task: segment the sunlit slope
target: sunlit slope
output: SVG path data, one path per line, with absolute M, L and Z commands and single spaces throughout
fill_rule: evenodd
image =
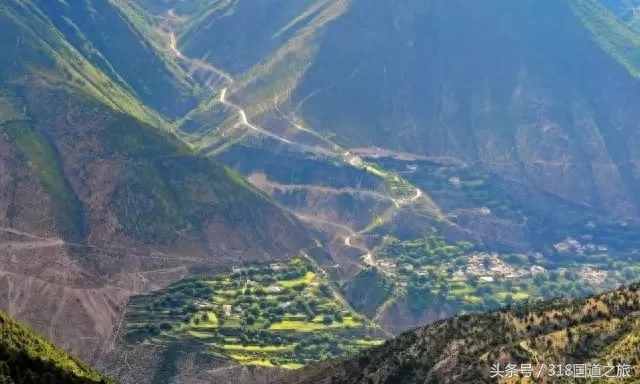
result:
M 566 0 L 548 4 L 529 0 L 515 3 L 495 0 L 487 0 L 471 3 L 454 1 L 406 2 L 377 1 L 372 3 L 328 0 L 300 2 L 281 1 L 257 4 L 241 1 L 168 4 L 162 9 L 140 1 L 159 16 L 175 15 L 176 45 L 186 57 L 201 60 L 229 75 L 230 79 L 203 70 L 195 73 L 213 94 L 176 125 L 188 134 L 185 139 L 208 153 L 218 153 L 231 143 L 260 134 L 237 125 L 238 115 L 220 100 L 220 93 L 226 88 L 226 99 L 242 107 L 253 124 L 295 142 L 317 147 L 327 138 L 343 147 L 379 147 L 433 157 L 453 157 L 471 164 L 479 164 L 503 177 L 607 214 L 638 213 L 637 129 L 638 113 L 637 108 L 640 41 L 634 32 L 595 0 Z
M 162 118 L 85 58 L 68 42 L 34 3 L 30 1 L 22 2 L 7 0 L 1 4 L 0 13 L 3 31 L 1 39 L 3 54 L 0 70 L 7 82 L 14 82 L 20 76 L 35 74 L 46 78 L 50 83 L 95 99 L 119 111 L 130 115 L 140 120 L 154 124 L 162 124 Z
M 376 347 L 352 357 L 319 364 L 284 379 L 284 383 L 419 383 L 430 382 L 453 383 L 531 383 L 535 382 L 568 383 L 578 381 L 587 383 L 638 382 L 638 362 L 637 337 L 640 325 L 637 315 L 640 306 L 637 284 L 588 298 L 576 300 L 561 299 L 530 303 L 491 313 L 456 317 L 404 334 L 380 347 Z M 571 372 L 554 373 L 551 364 L 571 365 Z M 509 375 L 505 369 L 509 363 L 515 365 L 515 375 Z M 574 365 L 588 365 L 581 377 Z M 529 376 L 522 370 L 527 364 L 531 368 Z M 596 373 L 595 365 L 601 365 L 601 374 Z M 495 363 L 499 366 L 500 375 L 496 374 Z
M 82 57 L 104 72 L 112 81 L 122 87 L 143 103 L 164 115 L 172 118 L 182 115 L 196 104 L 197 87 L 195 83 L 172 68 L 161 50 L 156 50 L 151 41 L 152 36 L 149 31 L 139 30 L 139 23 L 134 20 L 129 21 L 121 11 L 109 0 L 95 0 L 80 2 L 69 2 L 33 0 L 33 4 L 51 24 Z
M 106 377 L 84 363 L 69 355 L 49 342 L 25 325 L 12 318 L 3 312 L 0 312 L 0 381 L 7 383 L 25 383 L 38 381 L 39 382 L 94 383 L 116 383 L 111 379 Z

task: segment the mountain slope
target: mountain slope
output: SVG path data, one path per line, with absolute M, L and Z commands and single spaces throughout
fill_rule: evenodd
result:
M 471 241 L 479 252 L 497 252 L 501 260 L 516 254 L 523 264 L 507 262 L 514 270 L 540 263 L 551 269 L 567 266 L 576 272 L 599 265 L 603 259 L 619 261 L 620 266 L 606 271 L 614 287 L 622 268 L 634 268 L 639 243 L 632 234 L 638 226 L 638 148 L 639 47 L 638 35 L 595 0 L 564 0 L 548 4 L 535 1 L 510 2 L 501 0 L 461 1 L 359 1 L 325 0 L 297 2 L 282 0 L 268 2 L 228 1 L 157 2 L 128 0 L 149 12 L 145 20 L 162 19 L 176 60 L 192 72 L 214 94 L 177 123 L 181 137 L 203 152 L 242 172 L 253 183 L 322 233 L 338 264 L 335 271 L 354 306 L 365 309 L 393 331 L 438 319 L 463 307 L 481 311 L 497 301 L 488 294 L 471 300 L 468 283 L 468 273 L 457 282 L 454 269 L 465 268 L 473 253 L 463 253 L 454 265 L 433 263 L 431 251 L 418 249 L 408 261 L 419 270 L 400 281 L 403 272 L 387 271 L 412 293 L 436 289 L 431 279 L 423 279 L 427 270 L 437 269 L 438 276 L 448 281 L 439 293 L 443 306 L 416 308 L 415 300 L 400 300 L 404 290 L 366 296 L 353 283 L 362 268 L 390 261 L 383 253 L 386 234 L 410 243 L 434 228 L 451 242 Z M 561 255 L 555 247 L 568 239 L 577 239 L 593 251 Z M 548 287 L 531 284 L 517 295 L 549 293 Z M 487 290 L 502 289 L 503 279 L 497 279 Z M 452 287 L 456 295 L 445 294 Z
M 0 307 L 34 327 L 62 347 L 86 359 L 94 359 L 115 346 L 114 339 L 123 309 L 130 295 L 162 287 L 198 268 L 210 268 L 252 260 L 286 260 L 315 245 L 306 230 L 293 216 L 284 212 L 238 175 L 210 159 L 199 157 L 175 137 L 167 133 L 163 117 L 139 99 L 128 88 L 104 73 L 70 44 L 35 3 L 5 0 L 0 6 L 0 138 Z
M 162 52 L 158 52 L 144 34 L 140 31 L 108 0 L 94 0 L 83 2 L 70 2 L 33 0 L 32 2 L 69 43 L 87 60 L 92 63 L 113 81 L 129 91 L 144 104 L 165 116 L 173 118 L 182 115 L 195 106 L 197 93 L 196 84 L 167 61 Z
M 353 3 L 346 14 L 329 27 L 314 61 L 294 92 L 291 102 L 310 125 L 319 131 L 336 135 L 354 147 L 372 146 L 436 157 L 451 156 L 470 164 L 478 162 L 492 172 L 608 213 L 638 215 L 637 118 L 636 101 L 640 94 L 640 86 L 633 76 L 617 59 L 626 63 L 626 58 L 609 56 L 617 53 L 608 41 L 623 25 L 614 23 L 592 33 L 584 26 L 601 25 L 607 18 L 606 12 L 599 13 L 595 1 L 560 1 L 550 4 L 533 1 L 513 2 L 487 0 L 473 3 L 450 1 Z M 348 80 L 314 94 L 358 68 L 357 73 Z M 640 46 L 636 40 L 625 49 L 629 55 Z M 637 65 L 637 60 L 629 59 L 629 65 Z
M 523 364 L 531 364 L 531 378 L 520 378 L 522 383 L 546 379 L 550 382 L 574 382 L 573 374 L 561 378 L 558 369 L 554 375 L 550 364 L 572 365 L 576 364 L 603 365 L 602 374 L 606 371 L 605 366 L 614 366 L 611 379 L 593 378 L 580 382 L 618 382 L 623 377 L 639 380 L 638 365 L 640 354 L 637 347 L 637 339 L 640 326 L 638 315 L 640 308 L 640 285 L 633 285 L 584 299 L 560 299 L 522 304 L 497 312 L 456 317 L 404 334 L 380 347 L 374 348 L 349 358 L 334 360 L 306 369 L 284 381 L 288 383 L 424 383 L 517 382 L 518 372 L 512 377 L 507 377 L 504 367 L 514 363 L 519 371 Z M 627 376 L 614 377 L 619 364 L 629 367 Z M 497 375 L 493 364 L 499 364 L 501 377 Z
M 478 164 L 504 178 L 588 207 L 596 212 L 617 215 L 638 214 L 637 128 L 637 110 L 640 39 L 595 0 L 568 0 L 545 4 L 534 1 L 514 3 L 498 0 L 469 3 L 452 1 L 410 2 L 315 2 L 294 7 L 287 2 L 278 2 L 288 16 L 283 20 L 271 18 L 265 4 L 251 6 L 261 12 L 248 12 L 244 1 L 214 4 L 202 19 L 186 14 L 186 28 L 179 41 L 186 55 L 202 59 L 238 77 L 229 90 L 257 123 L 285 137 L 315 145 L 313 136 L 294 128 L 286 119 L 327 137 L 332 137 L 347 148 L 376 147 L 434 158 L 450 157 L 469 164 Z M 199 132 L 192 139 L 205 147 L 219 138 L 222 129 L 235 139 L 240 133 L 229 123 L 208 127 L 207 118 L 226 120 L 213 99 L 201 106 L 198 129 L 188 120 L 188 132 Z M 211 32 L 225 37 L 223 44 L 212 44 L 208 38 Z M 217 91 L 229 84 L 217 84 Z
M 0 312 L 0 382 L 5 383 L 47 382 L 52 383 L 56 382 L 75 383 L 113 383 L 114 381 L 104 376 L 90 367 L 67 354 L 40 336 L 28 327 L 15 320 L 4 313 Z

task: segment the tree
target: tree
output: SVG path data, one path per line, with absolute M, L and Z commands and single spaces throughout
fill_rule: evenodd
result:
M 158 328 L 155 324 L 147 324 L 147 327 L 148 333 L 154 336 L 159 334 L 160 332 Z
M 512 305 L 514 301 L 513 296 L 511 294 L 507 294 L 505 297 L 505 304 L 508 306 Z
M 543 285 L 545 280 L 544 276 L 540 274 L 533 276 L 533 283 L 537 286 L 539 287 Z
M 332 324 L 334 321 L 334 317 L 330 315 L 325 315 L 323 318 L 323 324 L 328 325 Z
M 503 286 L 505 290 L 509 291 L 513 290 L 513 281 L 508 279 L 504 280 Z
M 328 284 L 324 283 L 322 283 L 318 286 L 318 290 L 321 296 L 328 298 L 332 297 L 332 293 L 331 289 Z
M 255 323 L 256 319 L 256 317 L 254 315 L 250 314 L 248 314 L 245 319 L 247 324 L 249 325 L 253 325 Z

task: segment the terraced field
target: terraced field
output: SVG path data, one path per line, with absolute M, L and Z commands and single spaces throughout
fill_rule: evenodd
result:
M 377 326 L 356 313 L 336 291 L 322 271 L 316 268 L 310 260 L 299 258 L 287 264 L 256 265 L 249 267 L 234 267 L 231 273 L 222 274 L 206 280 L 183 280 L 159 292 L 133 298 L 126 317 L 126 338 L 130 343 L 147 342 L 162 344 L 199 341 L 205 353 L 220 357 L 230 358 L 244 365 L 279 366 L 291 370 L 319 360 L 354 353 L 369 346 L 380 344 L 383 340 L 375 336 L 381 334 Z

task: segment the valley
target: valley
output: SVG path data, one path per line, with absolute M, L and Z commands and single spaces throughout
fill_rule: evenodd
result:
M 357 0 L 166 0 L 88 0 L 84 2 L 0 0 L 0 261 L 0 308 L 124 383 L 219 382 L 262 384 L 293 375 L 328 359 L 367 354 L 365 350 L 416 327 L 499 308 L 526 306 L 542 298 L 589 296 L 640 280 L 640 161 L 638 149 L 640 37 L 630 3 L 616 0 L 566 0 L 545 4 L 536 1 L 456 0 L 366 2 Z
M 626 230 L 603 216 L 594 207 L 543 187 L 538 189 L 497 169 L 514 166 L 533 167 L 539 166 L 566 167 L 579 165 L 564 161 L 496 159 L 486 158 L 472 161 L 464 156 L 378 146 L 345 146 L 344 137 L 326 134 L 322 125 L 311 126 L 303 117 L 307 103 L 319 95 L 351 82 L 364 65 L 358 65 L 346 75 L 309 91 L 295 103 L 287 92 L 255 96 L 248 92 L 245 74 L 217 67 L 215 53 L 196 58 L 182 51 L 171 23 L 163 25 L 169 51 L 183 64 L 185 70 L 201 79 L 211 95 L 172 128 L 187 142 L 246 176 L 248 181 L 276 200 L 284 208 L 309 225 L 332 256 L 333 261 L 321 266 L 338 285 L 338 290 L 355 309 L 369 318 L 387 334 L 399 332 L 459 313 L 484 311 L 528 299 L 561 295 L 583 296 L 633 281 L 639 272 L 633 265 L 637 252 L 635 241 L 624 234 Z M 187 15 L 179 15 L 176 9 L 167 9 L 159 18 L 177 20 L 182 37 L 188 36 L 193 25 Z M 251 365 L 272 365 L 272 361 L 260 355 L 229 354 L 225 357 Z M 278 365 L 285 368 L 297 367 L 301 360 Z M 213 131 L 207 117 L 216 122 Z M 372 287 L 376 294 L 362 291 Z M 635 218 L 626 222 L 635 227 Z M 310 172 L 304 180 L 305 168 Z

